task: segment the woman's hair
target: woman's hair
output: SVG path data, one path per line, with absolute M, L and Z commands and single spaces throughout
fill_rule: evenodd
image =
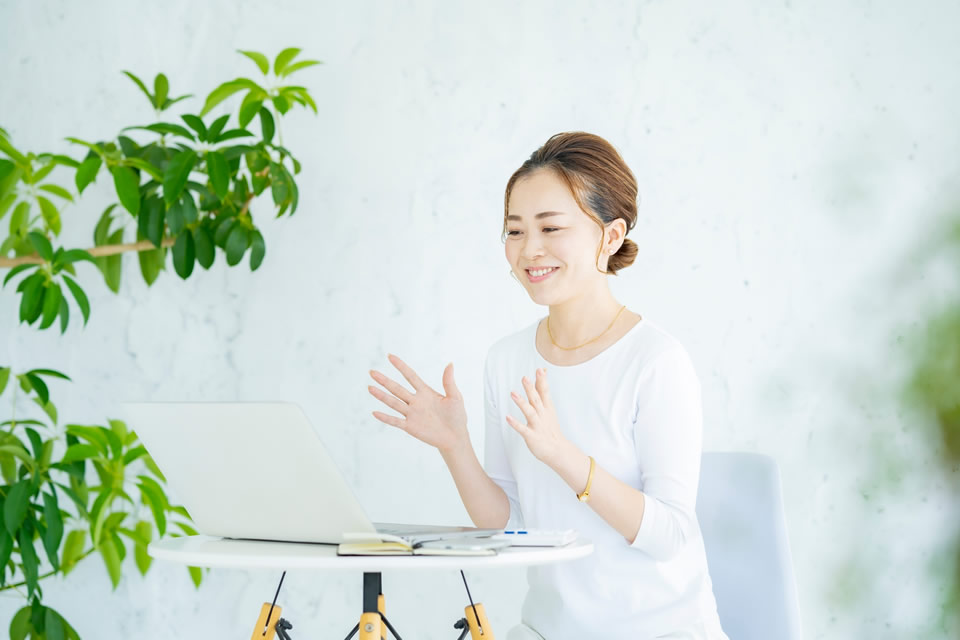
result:
M 597 223 L 603 233 L 605 225 L 621 217 L 627 224 L 627 233 L 636 224 L 638 189 L 636 179 L 618 152 L 608 141 L 594 134 L 577 131 L 558 133 L 552 136 L 525 161 L 511 176 L 506 187 L 504 221 L 501 242 L 505 241 L 509 198 L 516 182 L 540 169 L 551 170 L 565 181 L 578 205 Z M 610 256 L 606 273 L 613 275 L 619 270 L 632 264 L 638 252 L 637 244 L 624 237 L 624 242 L 617 252 Z M 594 264 L 599 260 L 602 249 L 602 242 L 598 249 Z

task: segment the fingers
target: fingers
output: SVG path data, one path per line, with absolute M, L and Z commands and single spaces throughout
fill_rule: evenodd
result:
M 385 375 L 372 369 L 370 372 L 371 377 L 383 386 L 401 400 L 408 405 L 412 402 L 413 396 L 408 390 Z
M 406 417 L 406 412 L 409 407 L 407 403 L 402 402 L 396 398 L 385 393 L 376 387 L 368 386 L 370 393 L 396 411 Z
M 405 420 L 376 411 L 372 411 L 372 415 L 379 420 L 387 424 L 401 429 L 405 431 Z
M 536 410 L 515 391 L 511 391 L 511 397 L 521 410 L 529 422 L 533 422 L 535 420 Z
M 428 387 L 412 369 L 399 358 L 391 354 L 388 354 L 388 358 L 393 365 L 398 369 L 405 378 L 414 388 L 417 392 Z
M 535 388 L 534 383 L 529 380 L 525 375 L 522 379 L 522 383 L 527 394 L 530 404 L 539 411 L 543 406 L 540 398 L 539 391 Z
M 547 377 L 546 368 L 538 369 L 537 376 L 536 388 L 543 403 L 546 404 L 550 402 L 550 398 L 549 387 L 547 381 Z

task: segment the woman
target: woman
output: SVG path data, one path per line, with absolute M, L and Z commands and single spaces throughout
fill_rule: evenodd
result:
M 637 221 L 637 187 L 635 177 L 608 141 L 582 131 L 552 135 L 509 179 L 505 192 L 504 249 L 511 271 L 536 303 L 549 306 L 548 316 L 493 344 L 485 362 L 485 460 L 482 468 L 470 444 L 463 398 L 454 381 L 452 362 L 443 372 L 444 395 L 432 390 L 399 357 L 387 356 L 414 389 L 414 393 L 373 369 L 370 375 L 391 394 L 371 385 L 370 392 L 404 418 L 373 411 L 376 418 L 438 448 L 448 466 L 469 515 L 477 528 L 575 529 L 595 543 L 595 553 L 580 560 L 528 568 L 529 589 L 522 607 L 522 623 L 508 631 L 507 640 L 526 638 L 554 640 L 597 638 L 686 638 L 728 640 L 720 625 L 695 509 L 702 443 L 702 414 L 699 378 L 684 347 L 658 325 L 621 305 L 611 294 L 606 277 L 633 263 L 638 246 L 624 237 Z

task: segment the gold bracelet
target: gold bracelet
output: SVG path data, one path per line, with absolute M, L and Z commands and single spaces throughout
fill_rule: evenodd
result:
M 589 499 L 589 492 L 591 485 L 594 471 L 595 463 L 593 456 L 588 456 L 590 460 L 590 468 L 587 482 L 586 487 L 582 493 L 577 494 L 578 501 L 585 502 Z

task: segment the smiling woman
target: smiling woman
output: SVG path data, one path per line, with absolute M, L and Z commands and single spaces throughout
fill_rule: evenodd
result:
M 470 440 L 463 397 L 454 381 L 452 362 L 443 370 L 444 395 L 432 389 L 407 365 L 391 354 L 391 361 L 414 388 L 414 393 L 375 370 L 370 375 L 393 395 L 370 386 L 370 393 L 401 414 L 403 419 L 375 412 L 375 417 L 439 449 L 474 525 L 484 528 L 574 529 L 594 543 L 595 553 L 576 562 L 530 567 L 521 624 L 508 632 L 507 639 L 526 637 L 554 640 L 601 638 L 686 638 L 728 640 L 720 625 L 695 508 L 702 440 L 701 384 L 689 355 L 677 339 L 649 319 L 630 311 L 613 297 L 606 277 L 633 263 L 638 247 L 625 236 L 637 220 L 637 182 L 617 151 L 606 140 L 586 132 L 557 133 L 531 155 L 507 182 L 502 240 L 510 270 L 535 302 L 550 307 L 547 317 L 497 341 L 488 351 L 484 372 L 485 433 L 484 464 L 480 464 Z

